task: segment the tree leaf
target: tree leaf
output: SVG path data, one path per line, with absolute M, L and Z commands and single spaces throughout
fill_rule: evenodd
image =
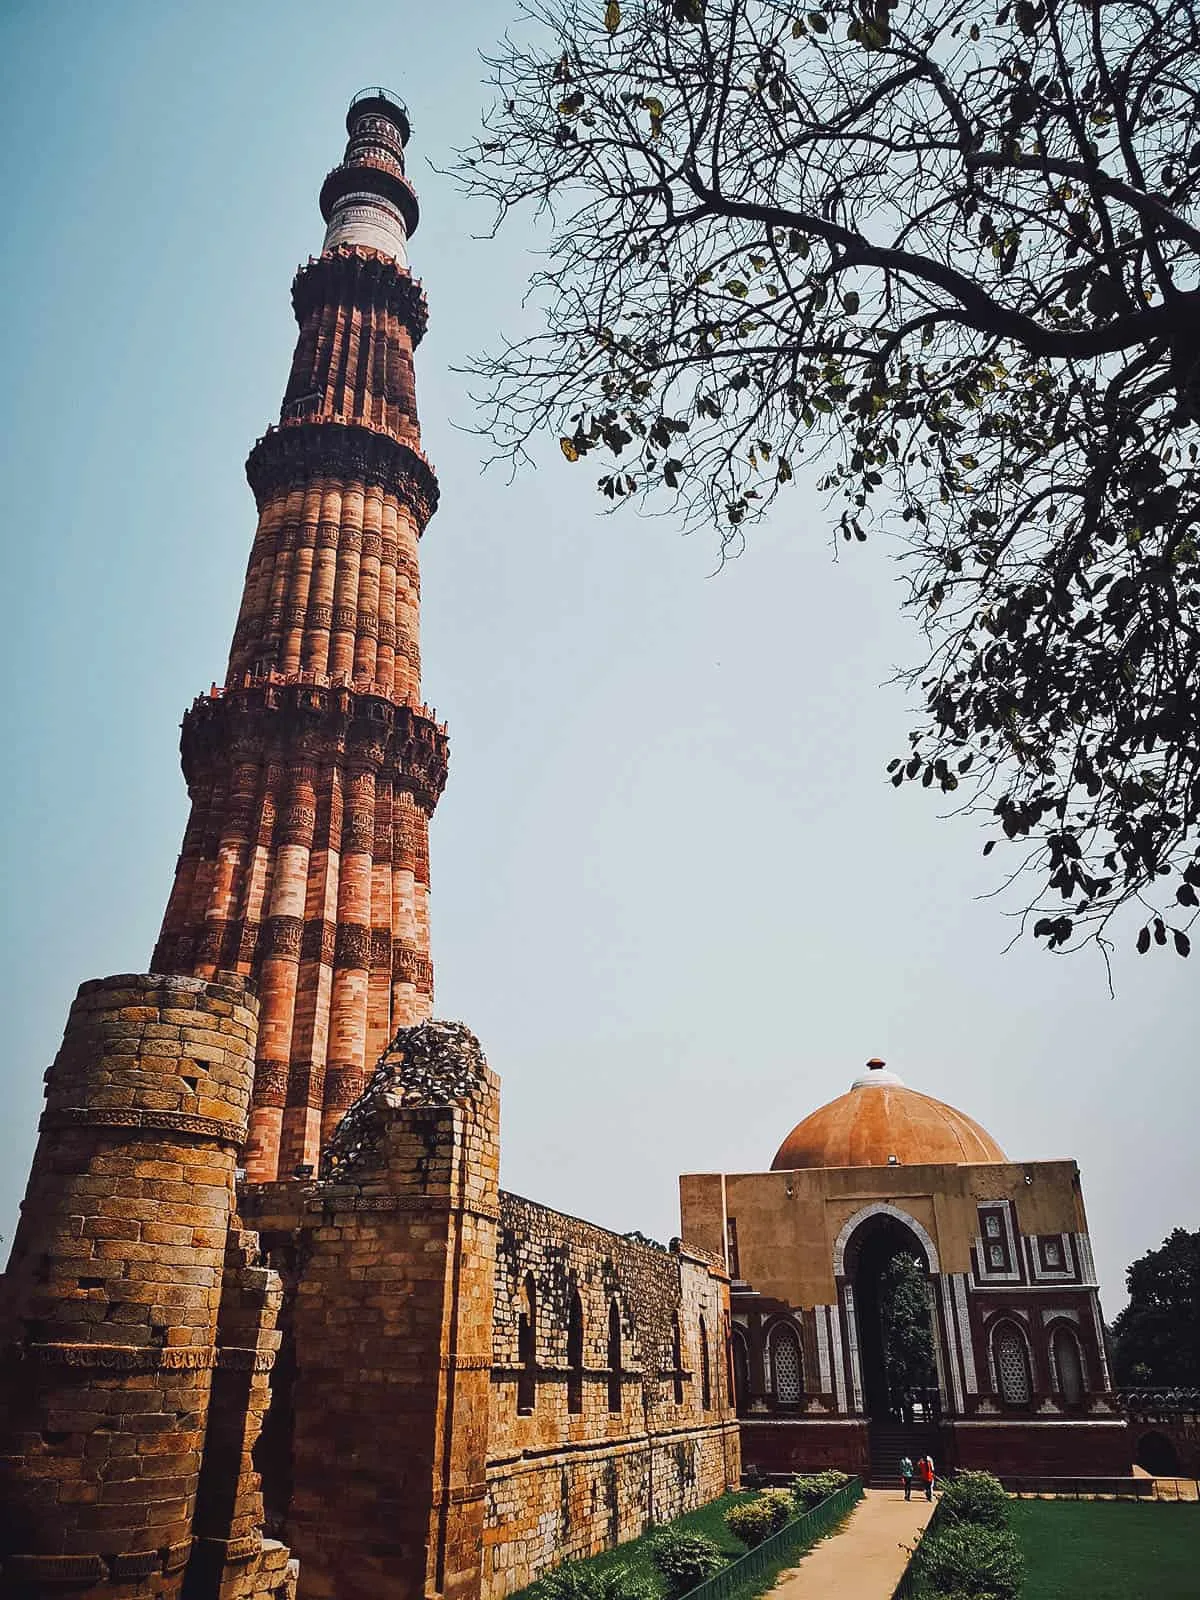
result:
M 621 18 L 620 6 L 616 0 L 608 0 L 604 14 L 604 25 L 607 31 L 611 34 L 616 32 L 620 24 Z
M 568 437 L 564 436 L 559 439 L 560 448 L 566 459 L 570 462 L 574 462 L 580 460 L 580 452 L 573 440 Z

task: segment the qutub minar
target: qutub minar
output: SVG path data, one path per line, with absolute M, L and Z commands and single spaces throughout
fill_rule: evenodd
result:
M 406 242 L 418 223 L 417 200 L 403 168 L 408 119 L 391 100 L 369 91 L 352 106 L 347 150 L 321 187 L 321 209 L 327 225 L 323 250 L 296 277 L 292 299 L 300 330 L 279 421 L 254 447 L 246 467 L 260 514 L 223 687 L 195 701 L 183 723 L 182 756 L 192 810 L 152 968 L 208 978 L 222 970 L 255 977 L 261 1006 L 245 1170 L 252 1180 L 270 1180 L 318 1160 L 320 1146 L 363 1087 L 365 1075 L 397 1029 L 431 1016 L 428 822 L 446 779 L 447 735 L 420 701 L 418 541 L 438 501 L 437 479 L 420 446 L 412 357 L 426 327 L 426 298 L 407 268 Z
M 421 702 L 418 544 L 439 492 L 420 445 L 412 364 L 427 312 L 406 256 L 419 211 L 403 165 L 409 118 L 393 95 L 370 88 L 350 104 L 346 154 L 321 187 L 326 240 L 292 288 L 299 336 L 280 414 L 246 464 L 259 515 L 225 680 L 186 712 L 181 755 L 192 808 L 151 972 L 83 983 L 46 1079 L 46 1110 L 0 1300 L 0 1596 L 130 1600 L 335 1600 L 500 1600 L 563 1560 L 607 1549 L 738 1485 L 742 1462 L 777 1473 L 832 1464 L 886 1481 L 901 1448 L 932 1448 L 941 1465 L 987 1465 L 1011 1475 L 1121 1474 L 1142 1447 L 1112 1396 L 1079 1172 L 1073 1161 L 1013 1163 L 970 1118 L 908 1088 L 879 1061 L 791 1132 L 765 1174 L 693 1174 L 681 1178 L 682 1236 L 667 1248 L 606 1230 L 499 1189 L 498 1084 L 466 1026 L 432 1021 L 428 824 L 447 775 L 447 734 Z M 925 1277 L 935 1369 L 923 1394 L 893 1392 L 884 1358 L 880 1282 L 898 1254 Z

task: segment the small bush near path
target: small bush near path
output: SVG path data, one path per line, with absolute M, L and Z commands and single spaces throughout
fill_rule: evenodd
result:
M 703 1582 L 727 1564 L 727 1557 L 716 1543 L 702 1534 L 666 1528 L 656 1535 L 651 1542 L 651 1557 L 664 1579 L 668 1595 L 674 1597 L 683 1595 Z
M 1193 1504 L 1175 1504 L 1020 1500 L 1010 1503 L 1010 1522 L 1026 1559 L 1026 1578 L 1021 1600 L 1195 1600 L 1200 1591 L 1200 1508 Z
M 623 1567 L 598 1569 L 585 1562 L 568 1562 L 544 1576 L 526 1593 L 540 1600 L 658 1600 L 657 1591 L 648 1576 Z
M 799 1511 L 810 1509 L 842 1488 L 849 1480 L 849 1476 L 844 1472 L 834 1469 L 828 1469 L 820 1472 L 796 1476 L 790 1481 L 790 1491 Z
M 797 1515 L 797 1508 L 790 1493 L 786 1490 L 768 1489 L 749 1502 L 732 1507 L 726 1514 L 726 1523 L 732 1534 L 752 1549 Z
M 1001 1530 L 1008 1525 L 1009 1499 L 999 1479 L 985 1471 L 961 1471 L 945 1482 L 940 1497 L 940 1522 L 944 1525 L 969 1524 Z
M 988 1528 L 965 1522 L 940 1529 L 920 1540 L 915 1558 L 923 1590 L 948 1600 L 1016 1600 L 1021 1591 L 1024 1561 L 1017 1540 L 1009 1530 Z

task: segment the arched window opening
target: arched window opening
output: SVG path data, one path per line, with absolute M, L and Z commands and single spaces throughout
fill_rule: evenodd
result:
M 803 1367 L 800 1343 L 795 1328 L 781 1322 L 770 1331 L 769 1346 L 773 1393 L 777 1406 L 794 1407 L 800 1404 L 803 1393 Z
M 536 1404 L 537 1295 L 533 1277 L 530 1273 L 525 1280 L 518 1326 L 518 1364 L 517 1409 L 520 1414 L 532 1414 Z
M 581 1297 L 577 1289 L 572 1295 L 568 1314 L 567 1353 L 568 1374 L 567 1385 L 567 1408 L 569 1414 L 580 1414 L 583 1410 L 584 1321 Z
M 684 1386 L 682 1336 L 679 1314 L 677 1310 L 673 1315 L 672 1335 L 673 1397 L 675 1405 L 682 1405 L 684 1398 Z
M 997 1384 L 1001 1400 L 1007 1405 L 1026 1407 L 1032 1402 L 1032 1381 L 1025 1339 L 1012 1323 L 1003 1323 L 993 1334 L 993 1347 Z
M 735 1325 L 733 1329 L 732 1340 L 735 1386 L 735 1403 L 740 1412 L 748 1406 L 750 1397 L 749 1370 L 749 1347 L 745 1333 Z
M 1082 1359 L 1077 1339 L 1071 1330 L 1061 1326 L 1054 1331 L 1051 1348 L 1057 1376 L 1059 1393 L 1065 1404 L 1072 1406 L 1080 1404 L 1084 1397 L 1084 1383 Z
M 726 1311 L 723 1316 L 725 1367 L 726 1405 L 731 1408 L 736 1405 L 736 1389 L 733 1359 L 732 1324 L 730 1314 Z
M 701 1401 L 704 1412 L 710 1410 L 712 1402 L 710 1356 L 707 1329 L 705 1319 L 701 1316 L 699 1325 L 701 1384 Z
M 622 1359 L 620 1314 L 617 1301 L 614 1297 L 609 1306 L 607 1352 L 609 1373 L 608 1378 L 608 1409 L 610 1413 L 620 1413 L 622 1409 L 622 1386 L 621 1369 Z

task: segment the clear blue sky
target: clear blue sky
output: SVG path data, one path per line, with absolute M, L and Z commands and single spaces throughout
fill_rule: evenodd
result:
M 241 467 L 251 442 L 276 415 L 294 338 L 287 290 L 296 264 L 321 245 L 317 188 L 342 149 L 344 105 L 356 88 L 381 81 L 405 96 L 414 119 L 409 165 L 424 208 L 411 256 L 432 305 L 417 378 L 426 442 L 444 493 L 423 545 L 425 696 L 451 723 L 451 779 L 432 831 L 438 1014 L 467 1020 L 503 1078 L 505 1185 L 619 1229 L 675 1233 L 680 1170 L 761 1170 L 788 1129 L 879 1053 L 909 1081 L 977 1116 L 1015 1158 L 1078 1158 L 1110 1317 L 1121 1304 L 1123 1266 L 1177 1225 L 1200 1226 L 1195 962 L 1119 955 L 1113 1000 L 1098 962 L 1003 949 L 1012 927 L 984 893 L 997 883 L 972 823 L 940 820 L 927 793 L 895 794 L 882 774 L 908 729 L 902 695 L 883 684 L 914 649 L 884 544 L 834 557 L 822 502 L 801 484 L 741 560 L 714 577 L 714 542 L 681 537 L 668 519 L 599 516 L 590 478 L 549 447 L 537 471 L 482 474 L 470 400 L 453 367 L 502 330 L 519 331 L 532 236 L 476 241 L 488 224 L 433 170 L 473 134 L 484 93 L 478 56 L 511 22 L 512 7 L 482 0 L 444 6 L 257 0 L 248 5 L 10 0 L 0 9 L 0 307 L 5 318 L 0 440 L 3 521 L 5 825 L 3 829 L 5 1112 L 0 1139 L 0 1230 L 9 1235 L 34 1140 L 42 1080 L 79 981 L 148 965 L 186 815 L 176 729 L 190 698 L 222 674 L 255 516 Z

